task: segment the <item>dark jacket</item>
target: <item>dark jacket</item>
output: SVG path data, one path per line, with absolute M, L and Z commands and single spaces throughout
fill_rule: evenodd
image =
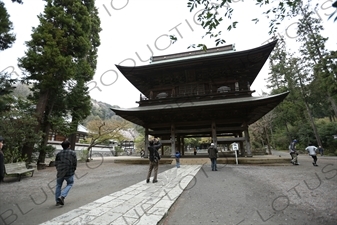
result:
M 2 151 L 0 149 L 0 182 L 3 181 L 3 180 L 5 176 L 5 171 L 4 160 L 4 156 Z
M 149 160 L 152 162 L 158 161 L 160 160 L 160 156 L 158 152 L 158 150 L 162 145 L 159 141 L 155 143 L 154 143 L 148 147 L 149 153 Z
M 290 154 L 297 153 L 296 148 L 296 142 L 292 141 L 294 142 L 291 142 L 288 148 L 289 148 L 289 152 Z
M 70 149 L 66 149 L 61 151 L 56 155 L 55 164 L 57 171 L 57 178 L 66 177 L 74 175 L 77 165 L 77 159 L 75 151 Z
M 214 147 L 212 146 L 209 148 L 208 149 L 209 158 L 211 159 L 213 158 L 217 158 L 217 156 L 218 150 Z

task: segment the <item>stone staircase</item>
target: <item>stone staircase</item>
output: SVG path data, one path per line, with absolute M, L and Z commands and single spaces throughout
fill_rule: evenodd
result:
M 181 158 L 180 160 L 180 164 L 183 165 L 198 165 L 209 164 L 211 163 L 209 158 Z M 176 161 L 174 160 L 173 159 L 172 164 L 176 164 Z
M 245 164 L 266 165 L 291 165 L 288 155 L 283 156 L 279 155 L 263 155 L 265 156 L 242 157 L 238 157 L 238 164 Z M 211 163 L 210 159 L 204 155 L 200 155 L 185 157 L 180 158 L 181 165 L 210 165 Z M 113 159 L 115 163 L 138 164 L 148 164 L 150 160 L 136 157 L 114 157 Z M 219 157 L 217 160 L 217 164 L 236 164 L 236 160 L 235 157 Z M 167 164 L 176 165 L 175 158 L 171 157 L 162 157 L 160 161 L 159 160 L 160 164 Z

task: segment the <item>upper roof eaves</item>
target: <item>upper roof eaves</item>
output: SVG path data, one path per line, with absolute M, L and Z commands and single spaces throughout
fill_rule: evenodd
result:
M 207 51 L 201 50 L 186 52 L 174 54 L 159 56 L 155 56 L 151 57 L 151 61 L 150 64 L 158 64 L 162 63 L 178 61 L 183 60 L 200 58 L 212 56 L 221 55 L 231 53 L 235 51 L 234 45 L 230 44 L 225 46 L 207 49 Z

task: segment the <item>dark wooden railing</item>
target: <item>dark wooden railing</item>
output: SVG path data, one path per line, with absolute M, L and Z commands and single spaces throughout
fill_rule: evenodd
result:
M 201 95 L 202 94 L 196 95 L 178 95 L 174 97 L 168 96 L 165 98 L 159 98 L 149 99 L 141 96 L 141 100 L 137 102 L 140 106 L 145 106 L 163 104 L 167 104 L 183 102 L 200 101 L 216 100 L 217 99 L 232 98 L 249 97 L 256 91 L 254 90 L 243 90 L 241 91 L 232 91 L 217 93 L 213 93 Z

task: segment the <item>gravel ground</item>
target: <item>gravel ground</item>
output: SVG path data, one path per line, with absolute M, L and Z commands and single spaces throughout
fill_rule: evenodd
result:
M 166 218 L 160 224 L 171 225 L 208 224 L 264 224 L 268 225 L 279 224 L 309 225 L 320 224 L 328 225 L 336 224 L 337 218 L 337 157 L 319 157 L 318 161 L 319 167 L 313 167 L 309 155 L 299 155 L 300 166 L 278 166 L 218 165 L 219 171 L 215 172 L 210 171 L 210 165 L 204 165 L 183 193 L 172 207 Z M 113 158 L 96 159 L 89 163 L 79 163 L 74 185 L 65 201 L 65 206 L 60 208 L 55 207 L 54 195 L 56 171 L 54 167 L 49 167 L 35 172 L 33 177 L 25 177 L 19 182 L 14 178 L 5 178 L 6 182 L 0 185 L 0 225 L 35 225 L 49 220 L 68 211 L 79 207 L 102 197 L 130 186 L 145 179 L 149 165 L 130 165 L 113 163 Z M 175 166 L 173 165 L 160 165 L 159 173 Z
M 247 225 L 245 224 L 286 225 L 314 225 L 318 224 L 333 225 L 337 225 L 337 162 L 336 157 L 320 157 L 318 161 L 319 167 L 315 167 L 311 164 L 312 160 L 308 155 L 299 155 L 300 166 L 294 166 L 289 163 L 289 166 L 264 166 L 232 165 L 219 166 L 219 171 L 215 172 L 210 171 L 210 166 L 204 166 L 193 181 L 181 195 L 161 224 L 166 225 L 213 224 L 222 224 Z
M 106 157 L 104 160 L 97 158 L 89 163 L 79 163 L 76 172 L 74 185 L 65 201 L 65 207 L 55 207 L 55 199 L 54 194 L 56 182 L 56 171 L 55 167 L 47 167 L 46 169 L 35 171 L 34 176 L 23 177 L 19 183 L 15 177 L 5 177 L 5 183 L 0 185 L 0 225 L 33 225 L 42 223 L 73 209 L 77 208 L 100 198 L 120 190 L 146 179 L 148 169 L 148 165 L 131 165 L 115 163 L 113 161 L 114 157 Z M 162 172 L 173 167 L 173 165 L 160 165 L 158 173 Z

